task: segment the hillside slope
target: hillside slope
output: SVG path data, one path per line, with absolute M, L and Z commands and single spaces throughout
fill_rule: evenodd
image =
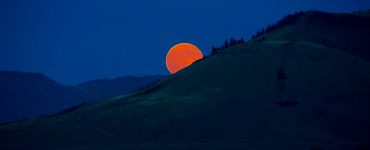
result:
M 314 11 L 310 11 L 303 13 L 297 13 L 289 16 L 282 20 L 282 24 L 287 24 L 282 27 L 262 35 L 257 38 L 258 41 L 262 39 L 275 41 L 276 40 L 299 41 L 307 41 L 338 49 L 358 56 L 365 59 L 370 60 L 370 51 L 363 48 L 370 48 L 370 42 L 368 42 L 370 32 L 369 28 L 370 24 L 370 17 L 363 12 L 363 15 L 345 14 L 341 13 L 337 14 L 333 14 L 324 12 Z
M 4 125 L 0 127 L 0 142 L 3 148 L 40 148 L 49 149 L 53 148 L 70 149 L 178 149 L 260 149 L 366 149 L 370 147 L 370 121 L 368 117 L 370 113 L 370 61 L 354 53 L 342 49 L 337 46 L 323 45 L 312 39 L 303 37 L 299 41 L 301 34 L 296 33 L 297 38 L 279 38 L 271 32 L 261 41 L 252 41 L 226 49 L 223 53 L 208 57 L 173 75 L 151 87 L 131 94 L 121 96 L 105 101 L 83 105 L 53 116 L 35 119 L 28 121 Z M 370 49 L 366 44 L 360 43 L 361 47 L 355 44 L 358 38 L 344 36 L 349 48 L 356 48 L 358 52 L 365 53 Z M 283 30 L 291 32 L 303 32 L 290 26 L 285 26 L 274 31 L 276 35 Z M 324 33 L 328 35 L 339 34 L 340 30 Z M 315 37 L 322 37 L 321 32 L 316 32 Z M 343 24 L 329 24 L 334 28 Z M 337 14 L 328 14 L 332 16 L 343 18 Z M 370 31 L 369 27 L 364 29 L 366 33 Z M 299 22 L 303 27 L 307 22 Z M 360 32 L 355 29 L 347 29 L 356 32 Z M 302 16 L 310 15 L 310 11 Z M 320 20 L 320 16 L 312 19 Z M 370 34 L 365 36 L 369 39 Z

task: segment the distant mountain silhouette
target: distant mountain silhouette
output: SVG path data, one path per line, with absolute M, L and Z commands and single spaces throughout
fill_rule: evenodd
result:
M 162 79 L 164 76 L 129 77 L 123 77 L 115 79 L 95 80 L 75 86 L 68 86 L 62 85 L 49 78 L 42 74 L 11 71 L 0 71 L 0 122 L 14 121 L 22 119 L 25 119 L 41 115 L 46 115 L 55 113 L 72 106 L 82 103 L 109 98 L 129 92 L 144 86 L 152 82 Z
M 0 105 L 1 109 L 0 116 L 0 122 L 10 121 L 28 118 L 33 117 L 44 114 L 50 114 L 55 113 L 64 109 L 80 103 L 85 102 L 90 99 L 87 93 L 82 90 L 75 87 L 61 85 L 58 83 L 42 74 L 34 73 L 29 73 L 9 71 L 0 71 Z
M 2 148 L 17 149 L 157 149 L 256 149 L 268 150 L 273 149 L 341 150 L 370 148 L 370 63 L 369 59 L 370 17 L 363 14 L 339 14 L 311 11 L 301 13 L 294 19 L 261 33 L 250 41 L 232 46 L 203 59 L 157 83 L 138 91 L 110 99 L 74 107 L 55 115 L 0 126 L 0 143 Z
M 131 92 L 140 88 L 143 88 L 149 84 L 157 82 L 161 80 L 167 76 L 161 75 L 155 75 L 151 76 L 147 76 L 139 77 L 129 76 L 121 77 L 113 79 L 100 79 L 92 80 L 88 82 L 79 84 L 78 85 L 77 87 L 81 88 L 87 91 L 91 97 L 92 96 L 95 99 L 104 99 L 123 94 L 130 92 Z

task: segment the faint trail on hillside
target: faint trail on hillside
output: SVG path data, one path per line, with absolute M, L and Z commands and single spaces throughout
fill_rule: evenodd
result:
M 88 125 L 98 131 L 106 135 L 117 138 L 121 139 L 123 138 L 119 136 L 101 127 L 100 127 L 94 123 L 91 122 L 79 116 L 78 116 L 74 118 Z
M 278 92 L 278 97 L 279 101 L 283 101 L 285 100 L 286 86 L 286 81 L 288 78 L 287 73 L 286 75 L 286 70 L 287 54 L 287 50 L 284 48 L 283 51 L 281 58 L 281 61 L 279 65 L 280 66 L 277 71 L 276 78 L 277 76 L 278 83 L 277 83 L 279 94 Z M 284 47 L 288 47 L 289 46 L 293 43 L 292 42 L 288 42 L 290 43 L 284 44 Z

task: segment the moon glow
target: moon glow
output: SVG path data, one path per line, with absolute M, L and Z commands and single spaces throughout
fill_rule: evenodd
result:
M 172 74 L 173 74 L 189 66 L 196 61 L 203 58 L 203 55 L 200 49 L 194 45 L 189 43 L 179 43 L 181 44 L 177 44 L 170 49 L 167 54 L 166 59 L 166 64 L 168 71 Z

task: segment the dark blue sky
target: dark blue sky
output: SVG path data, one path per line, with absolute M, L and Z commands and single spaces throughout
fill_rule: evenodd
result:
M 253 0 L 128 0 L 0 0 L 0 70 L 12 70 L 43 73 L 64 84 L 74 84 L 92 79 L 106 77 L 111 78 L 126 75 L 135 75 L 168 74 L 164 60 L 168 49 L 173 45 L 180 42 L 189 42 L 197 45 L 205 54 L 209 54 L 211 45 L 219 45 L 226 39 L 231 37 L 248 39 L 256 30 L 274 22 L 289 13 L 300 10 L 320 10 L 338 12 L 351 12 L 355 10 L 370 8 L 370 0 Z

